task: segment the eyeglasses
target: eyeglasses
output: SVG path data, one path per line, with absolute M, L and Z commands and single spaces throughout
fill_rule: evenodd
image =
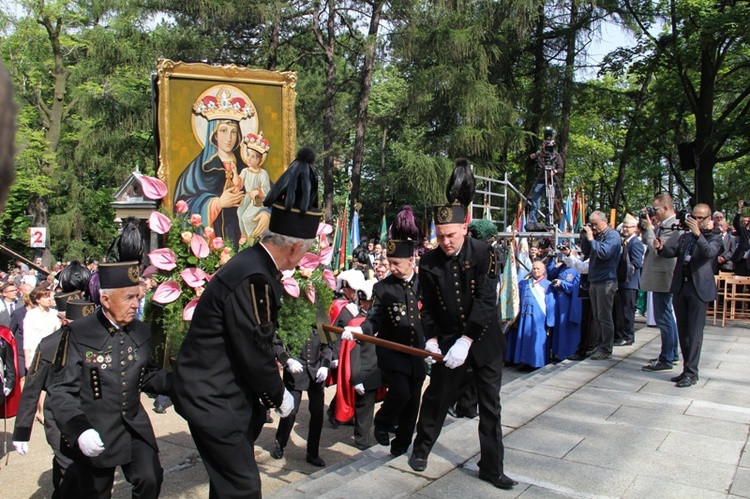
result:
M 709 216 L 694 216 L 694 215 L 691 217 L 699 221 L 703 221 L 711 217 Z

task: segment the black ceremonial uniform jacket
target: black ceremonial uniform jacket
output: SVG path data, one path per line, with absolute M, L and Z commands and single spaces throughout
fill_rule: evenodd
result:
M 41 392 L 47 388 L 48 378 L 60 338 L 67 325 L 52 334 L 42 339 L 38 347 L 30 368 L 27 374 L 16 417 L 13 435 L 13 441 L 29 442 L 31 436 L 38 402 Z M 45 399 L 44 409 L 45 425 L 50 424 L 55 426 L 54 417 L 49 409 L 49 399 Z
M 497 264 L 494 251 L 489 244 L 467 236 L 457 258 L 448 257 L 441 248 L 432 249 L 420 258 L 419 277 L 423 292 L 422 307 L 422 323 L 426 339 L 437 338 L 444 355 L 462 334 L 472 338 L 473 342 L 469 353 L 480 366 L 504 356 L 505 340 L 500 327 L 497 303 Z
M 285 368 L 283 374 L 283 380 L 286 387 L 290 390 L 304 391 L 309 389 L 311 383 L 315 383 L 317 373 L 320 367 L 324 367 L 329 368 L 332 358 L 332 349 L 330 344 L 322 344 L 319 333 L 316 327 L 312 327 L 308 340 L 303 346 L 299 357 L 296 358 L 302 365 L 304 369 L 301 373 L 291 373 L 286 367 L 286 362 L 291 358 L 286 351 L 280 341 L 277 341 L 274 346 L 277 358 Z
M 283 291 L 280 273 L 267 250 L 259 243 L 240 252 L 219 270 L 210 281 L 196 307 L 189 331 L 180 349 L 175 366 L 172 398 L 177 412 L 190 423 L 201 427 L 246 432 L 252 423 L 258 433 L 265 419 L 265 411 L 261 414 L 260 398 L 267 407 L 278 407 L 282 402 L 285 389 L 275 359 L 273 344 L 276 329 L 277 313 Z
M 409 282 L 390 275 L 375 284 L 373 290 L 373 303 L 366 319 L 361 326 L 364 333 L 370 335 L 376 334 L 379 338 L 424 350 L 425 342 L 419 306 L 421 295 L 421 289 L 419 277 L 415 272 Z M 424 377 L 426 373 L 426 366 L 422 358 L 383 347 L 377 346 L 376 349 L 379 367 L 383 370 L 397 371 L 417 377 Z
M 140 391 L 163 394 L 170 393 L 170 377 L 165 371 L 157 368 L 150 360 L 150 344 L 151 332 L 148 326 L 136 319 L 122 329 L 115 328 L 100 309 L 96 313 L 75 321 L 63 328 L 53 363 L 53 372 L 47 389 L 50 407 L 63 437 L 61 451 L 77 462 L 90 466 L 104 468 L 131 463 L 131 436 L 127 428 L 131 429 L 158 452 L 157 444 L 149 418 L 140 402 Z M 91 458 L 84 456 L 78 446 L 78 438 L 85 431 L 93 428 L 98 432 L 106 449 L 98 456 Z

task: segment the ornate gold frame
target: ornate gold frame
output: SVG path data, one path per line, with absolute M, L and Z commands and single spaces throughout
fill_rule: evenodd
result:
M 275 139 L 268 156 L 275 160 L 264 164 L 274 182 L 294 158 L 296 143 L 296 117 L 295 110 L 297 74 L 293 72 L 279 72 L 241 67 L 235 65 L 213 66 L 201 63 L 189 63 L 160 59 L 157 66 L 156 83 L 157 94 L 158 165 L 157 176 L 168 185 L 168 193 L 163 202 L 172 210 L 174 187 L 179 175 L 187 165 L 184 158 L 177 160 L 174 145 L 179 143 L 182 150 L 188 143 L 188 149 L 201 149 L 195 143 L 195 137 L 186 137 L 184 131 L 176 132 L 173 120 L 174 111 L 169 106 L 176 101 L 184 101 L 179 105 L 192 106 L 200 92 L 195 91 L 196 87 L 208 88 L 218 84 L 228 84 L 239 88 L 252 97 L 256 89 L 275 95 L 278 87 L 278 100 L 260 105 L 256 102 L 261 129 L 268 136 L 281 137 L 280 143 Z M 267 121 L 278 124 L 280 117 L 280 126 L 271 130 L 263 127 L 262 115 L 270 116 Z

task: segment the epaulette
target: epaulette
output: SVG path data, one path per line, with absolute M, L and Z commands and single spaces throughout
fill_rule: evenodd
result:
M 497 278 L 500 273 L 499 270 L 499 263 L 497 259 L 497 256 L 493 248 L 490 245 L 489 250 L 489 254 L 490 260 L 488 268 L 488 276 L 492 278 Z
M 68 352 L 69 340 L 71 329 L 67 326 L 63 326 L 55 355 L 53 361 L 53 367 L 55 371 L 62 368 L 66 365 Z
M 252 277 L 249 282 L 251 299 L 251 303 L 253 310 L 253 317 L 260 328 L 255 338 L 255 342 L 260 348 L 267 349 L 272 346 L 275 331 L 271 309 L 271 303 L 270 288 L 268 282 L 263 276 L 258 275 Z

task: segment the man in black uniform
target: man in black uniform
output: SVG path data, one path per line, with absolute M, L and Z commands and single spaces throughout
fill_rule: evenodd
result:
M 360 327 L 347 327 L 341 338 L 353 340 L 352 331 L 370 335 L 377 334 L 378 338 L 421 349 L 425 346 L 418 302 L 421 298 L 420 284 L 414 269 L 415 242 L 410 240 L 398 240 L 390 239 L 386 245 L 391 274 L 375 284 L 373 291 L 374 297 L 373 304 L 366 319 Z M 425 364 L 421 358 L 378 346 L 376 351 L 383 382 L 388 389 L 380 409 L 374 417 L 374 438 L 381 445 L 391 445 L 390 452 L 396 456 L 404 454 L 410 446 L 418 413 L 422 387 L 426 374 Z M 389 428 L 397 424 L 394 440 L 390 441 Z
M 266 411 L 260 404 L 278 408 L 282 417 L 288 416 L 294 407 L 294 397 L 285 387 L 279 374 L 273 348 L 278 312 L 283 291 L 281 271 L 294 269 L 313 243 L 322 214 L 317 210 L 318 200 L 317 178 L 312 165 L 316 157 L 310 149 L 302 149 L 268 194 L 265 203 L 272 208 L 269 229 L 257 244 L 240 252 L 219 270 L 207 286 L 196 308 L 190 328 L 177 357 L 172 398 L 177 412 L 187 420 L 194 440 L 209 474 L 211 498 L 248 498 L 261 496 L 261 484 L 253 446 L 266 418 Z
M 155 498 L 159 495 L 163 474 L 158 455 L 158 448 L 150 421 L 140 401 L 140 392 L 169 393 L 170 379 L 166 372 L 157 368 L 150 360 L 150 328 L 134 318 L 138 307 L 139 283 L 139 265 L 136 261 L 99 265 L 102 309 L 93 314 L 71 323 L 63 330 L 53 362 L 51 377 L 47 390 L 50 408 L 62 434 L 61 451 L 74 461 L 80 478 L 81 497 L 110 498 L 116 466 L 121 466 L 125 477 L 133 485 L 133 497 Z
M 20 401 L 13 434 L 13 445 L 20 455 L 26 455 L 34 423 L 38 400 L 42 391 L 47 389 L 52 363 L 62 334 L 69 327 L 67 325 L 42 340 L 37 349 L 31 365 Z M 49 398 L 46 398 L 43 408 L 45 433 L 47 441 L 54 453 L 52 470 L 53 492 L 52 498 L 65 498 L 78 497 L 80 493 L 77 474 L 74 462 L 60 451 L 61 433 L 49 406 Z M 66 320 L 71 322 L 95 313 L 95 303 L 69 299 L 66 303 Z
M 479 464 L 479 477 L 499 488 L 509 489 L 518 483 L 504 474 L 503 465 L 504 450 L 502 440 L 500 393 L 505 341 L 499 322 L 497 282 L 497 264 L 493 249 L 486 243 L 467 236 L 466 209 L 474 194 L 474 179 L 465 160 L 458 160 L 448 188 L 448 204 L 435 207 L 436 232 L 439 247 L 426 253 L 420 260 L 419 275 L 423 295 L 422 304 L 422 323 L 427 340 L 425 350 L 437 353 L 447 351 L 443 363 L 433 364 L 430 383 L 423 397 L 413 451 L 408 463 L 416 471 L 426 470 L 428 457 L 441 431 L 449 406 L 454 401 L 468 367 L 472 366 L 479 399 L 479 434 L 481 457 Z
M 318 467 L 325 467 L 325 462 L 319 455 L 319 447 L 322 430 L 324 407 L 324 384 L 328 375 L 330 363 L 332 359 L 332 350 L 331 345 L 322 343 L 317 328 L 311 327 L 310 335 L 297 358 L 290 357 L 283 345 L 278 340 L 274 346 L 276 357 L 282 365 L 286 366 L 283 376 L 284 385 L 294 398 L 294 408 L 288 416 L 280 419 L 271 456 L 275 459 L 282 458 L 298 413 L 303 391 L 308 391 L 308 405 L 310 416 L 307 443 L 306 462 Z

